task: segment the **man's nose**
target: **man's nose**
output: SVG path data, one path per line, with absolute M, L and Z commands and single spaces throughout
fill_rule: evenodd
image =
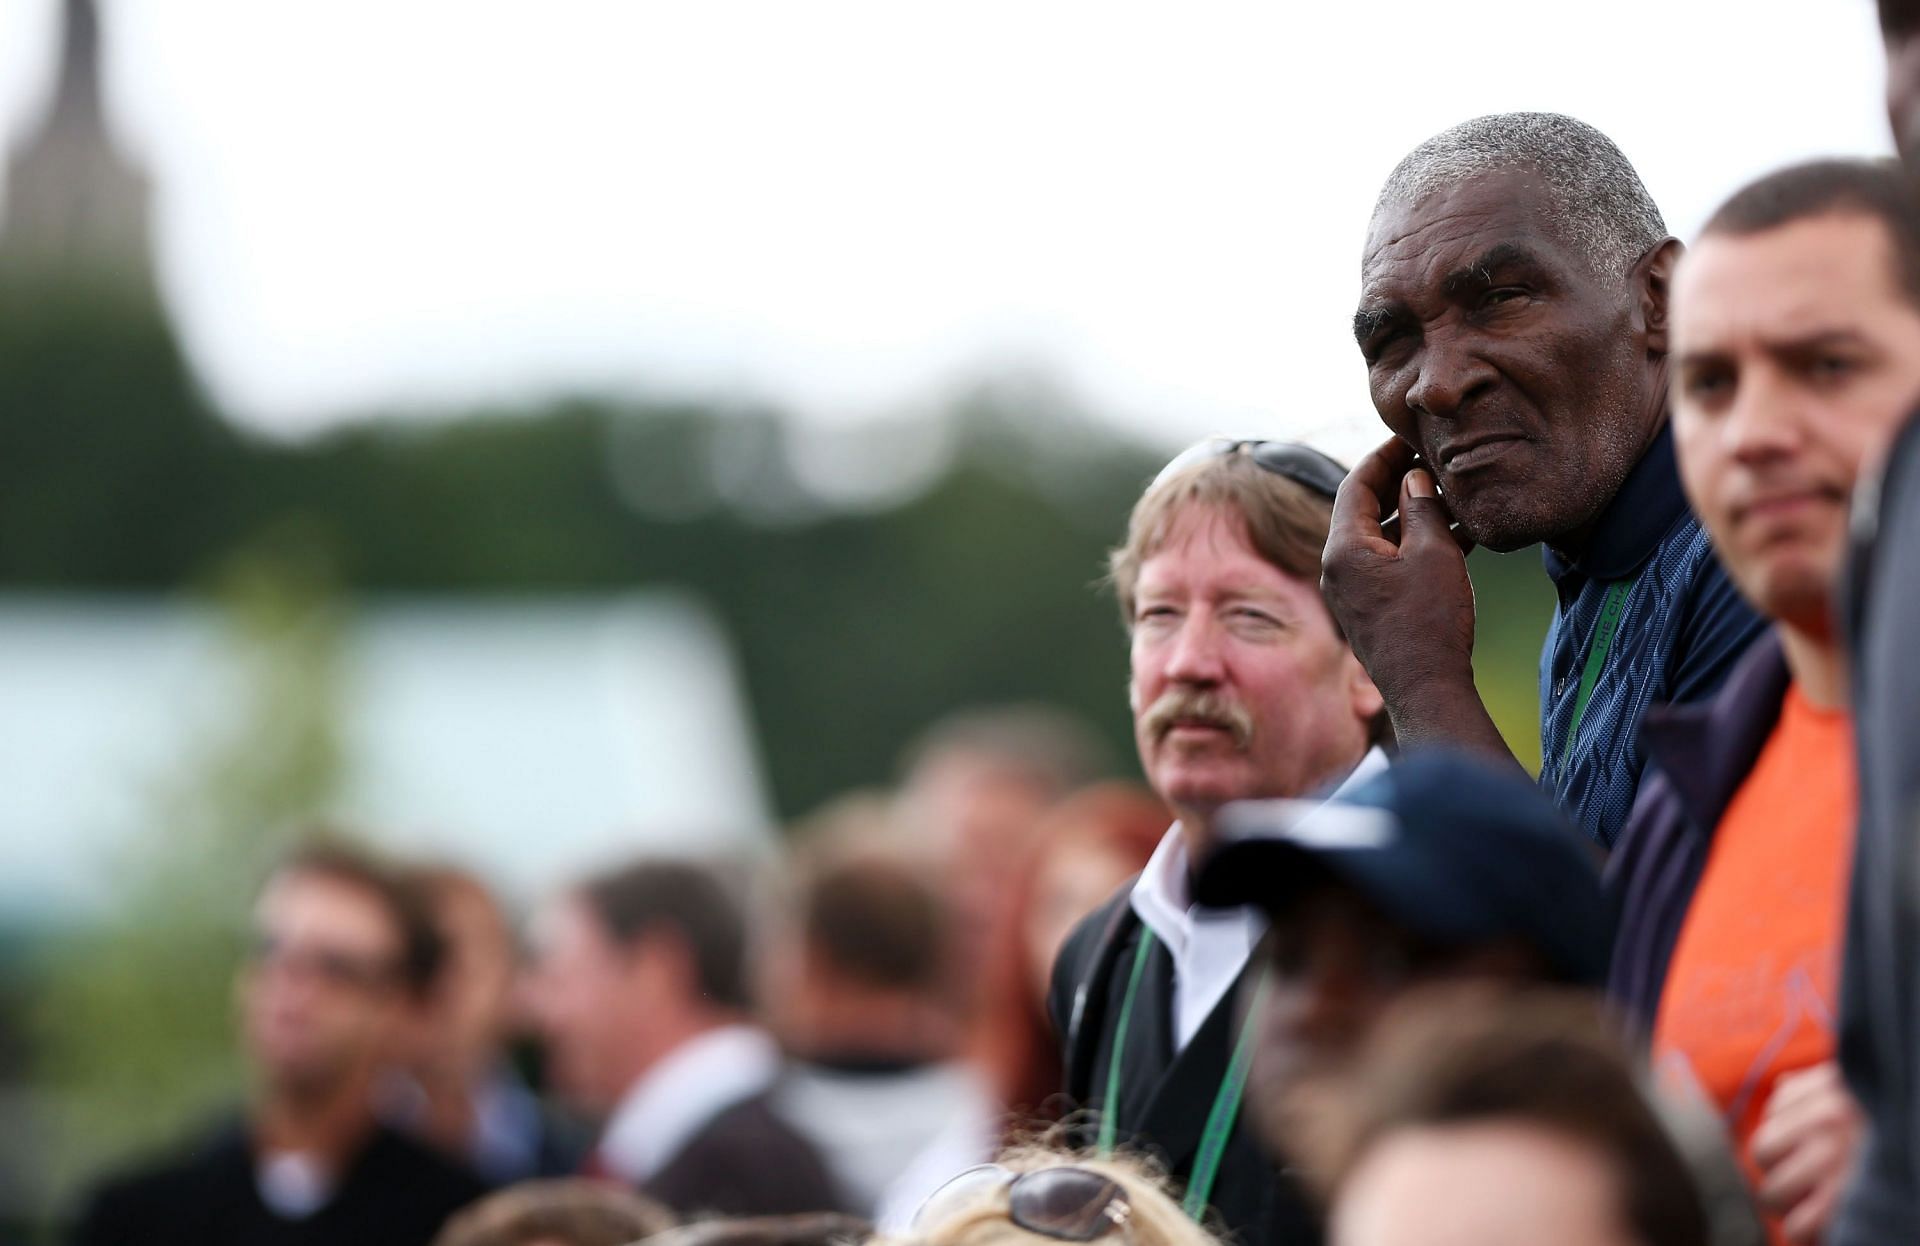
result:
M 1808 416 L 1801 393 L 1771 369 L 1755 369 L 1738 388 L 1733 403 L 1723 416 L 1722 443 L 1728 456 L 1748 466 L 1771 461 L 1792 454 L 1804 439 Z
M 1418 375 L 1406 395 L 1406 405 L 1412 412 L 1440 419 L 1456 419 L 1475 397 L 1493 388 L 1497 378 L 1493 368 L 1472 349 L 1470 343 L 1454 333 L 1435 333 L 1429 335 L 1420 355 Z
M 1206 612 L 1195 611 L 1187 616 L 1173 640 L 1166 671 L 1169 680 L 1188 684 L 1211 685 L 1220 682 L 1224 676 L 1222 637 L 1214 621 Z

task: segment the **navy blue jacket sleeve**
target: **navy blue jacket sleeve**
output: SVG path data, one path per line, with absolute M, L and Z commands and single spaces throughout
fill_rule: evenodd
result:
M 1668 702 L 1681 703 L 1700 700 L 1716 692 L 1738 661 L 1767 625 L 1735 588 L 1716 558 L 1710 558 L 1701 566 L 1669 672 Z

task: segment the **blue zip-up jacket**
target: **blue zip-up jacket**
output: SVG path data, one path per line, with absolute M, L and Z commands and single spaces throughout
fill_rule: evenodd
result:
M 1777 636 L 1770 631 L 1750 647 L 1711 700 L 1655 708 L 1645 715 L 1640 737 L 1650 772 L 1606 869 L 1605 882 L 1617 914 L 1616 937 L 1608 986 L 1609 997 L 1626 1011 L 1642 1041 L 1651 1031 L 1675 945 L 1705 866 L 1715 829 L 1778 723 L 1790 677 Z

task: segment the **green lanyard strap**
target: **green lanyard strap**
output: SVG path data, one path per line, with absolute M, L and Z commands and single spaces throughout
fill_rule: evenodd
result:
M 1183 1210 L 1197 1222 L 1205 1214 L 1231 1132 L 1236 1122 L 1252 1060 L 1253 1036 L 1268 987 L 1263 977 L 1252 1000 L 1227 1069 L 1207 1117 L 1183 1201 Z M 1117 1023 L 1104 1100 L 1101 1106 L 1097 1151 L 1103 1158 L 1112 1154 L 1116 1138 L 1122 1062 L 1133 1009 L 1154 940 L 1152 931 L 1143 927 Z
M 1117 1022 L 1105 1096 L 1101 1106 L 1101 1117 L 1096 1150 L 1102 1158 L 1112 1155 L 1116 1136 L 1122 1060 L 1135 1001 L 1154 940 L 1152 931 L 1143 927 Z
M 1635 582 L 1633 578 L 1613 582 L 1607 587 L 1577 691 L 1572 718 L 1565 739 L 1560 767 L 1563 774 L 1573 755 L 1575 739 L 1599 675 L 1604 666 L 1625 610 L 1626 600 Z

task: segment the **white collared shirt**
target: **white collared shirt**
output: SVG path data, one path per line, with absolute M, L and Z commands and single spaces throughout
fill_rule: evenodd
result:
M 1189 858 L 1181 825 L 1175 822 L 1161 842 L 1131 891 L 1130 904 L 1141 920 L 1167 948 L 1174 965 L 1173 1037 L 1175 1053 L 1183 1050 L 1237 980 L 1266 929 L 1265 915 L 1252 906 L 1224 909 L 1199 908 L 1191 902 Z M 1385 769 L 1389 763 L 1385 752 L 1375 745 L 1331 794 L 1336 797 Z
M 596 1150 L 599 1163 L 614 1176 L 640 1186 L 659 1173 L 720 1112 L 771 1087 L 778 1074 L 781 1060 L 772 1038 L 754 1026 L 741 1024 L 721 1027 L 695 1037 L 670 1052 L 630 1086 L 610 1118 Z

